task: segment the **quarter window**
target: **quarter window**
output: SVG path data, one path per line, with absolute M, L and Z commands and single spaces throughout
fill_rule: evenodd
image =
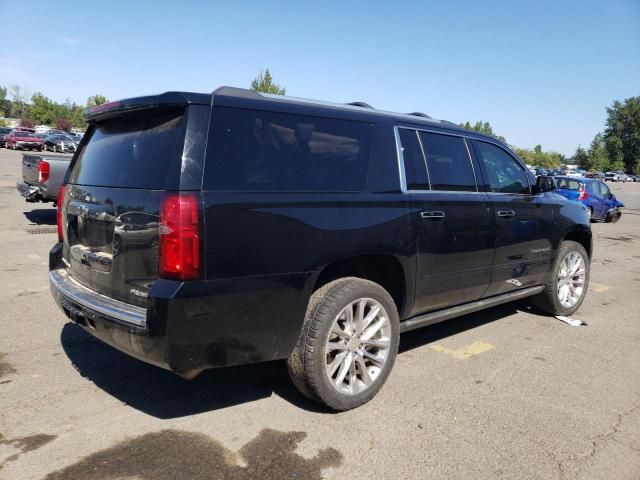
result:
M 303 192 L 318 191 L 360 191 L 364 189 L 369 162 L 372 125 L 367 123 L 291 114 L 218 107 L 214 109 L 205 173 L 205 188 L 210 190 Z
M 475 144 L 479 159 L 483 165 L 490 188 L 492 192 L 519 194 L 525 194 L 530 193 L 530 189 L 527 175 L 524 168 L 510 155 L 500 148 L 492 144 L 476 140 Z
M 416 131 L 402 128 L 399 131 L 401 145 L 402 157 L 404 164 L 406 183 L 408 190 L 428 190 L 429 188 L 425 162 Z
M 477 191 L 474 172 L 464 139 L 460 137 L 424 132 L 420 132 L 420 136 L 427 160 L 427 167 L 432 190 L 459 191 Z

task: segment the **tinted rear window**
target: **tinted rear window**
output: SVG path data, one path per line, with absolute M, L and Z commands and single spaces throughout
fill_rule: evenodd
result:
M 580 190 L 581 182 L 574 180 L 561 178 L 557 178 L 556 180 L 556 184 L 557 188 L 571 190 L 578 191 Z
M 209 138 L 204 184 L 206 189 L 232 191 L 280 191 L 284 192 L 325 191 L 360 191 L 364 189 L 369 161 L 372 125 L 368 123 L 281 113 L 218 107 L 214 109 L 212 131 Z
M 179 183 L 180 168 L 183 149 L 184 131 L 183 111 L 164 111 L 142 112 L 101 122 L 89 131 L 89 139 L 77 158 L 69 180 L 73 184 L 116 187 L 155 189 L 175 189 Z

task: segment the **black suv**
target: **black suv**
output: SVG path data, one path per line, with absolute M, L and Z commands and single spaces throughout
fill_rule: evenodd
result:
M 293 382 L 306 395 L 340 411 L 356 407 L 370 400 L 383 385 L 395 361 L 400 333 L 527 296 L 546 313 L 569 315 L 578 309 L 587 291 L 592 239 L 587 208 L 552 192 L 553 178 L 533 176 L 514 152 L 497 140 L 418 113 L 400 114 L 380 111 L 362 103 L 344 105 L 284 97 L 225 87 L 210 94 L 168 93 L 100 105 L 84 112 L 90 126 L 75 154 L 58 201 L 58 242 L 51 252 L 49 277 L 53 296 L 67 316 L 99 339 L 137 358 L 191 378 L 207 368 L 285 359 Z

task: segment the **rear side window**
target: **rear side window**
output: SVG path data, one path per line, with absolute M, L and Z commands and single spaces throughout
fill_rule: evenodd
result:
M 87 142 L 77 157 L 70 176 L 69 182 L 73 184 L 112 187 L 155 189 L 172 189 L 178 187 L 185 128 L 183 118 L 184 111 L 147 111 L 116 118 L 97 123 L 89 132 Z
M 425 160 L 421 149 L 416 131 L 400 128 L 399 133 L 401 146 L 402 158 L 404 166 L 407 190 L 428 190 L 429 186 L 426 168 Z
M 475 144 L 479 159 L 484 168 L 490 188 L 492 192 L 519 194 L 526 194 L 530 193 L 529 183 L 527 174 L 522 166 L 510 155 L 502 149 L 490 143 L 475 140 Z
M 283 192 L 308 191 L 360 191 L 364 189 L 369 163 L 372 125 L 367 123 L 283 113 L 216 107 L 213 114 L 212 131 L 209 137 L 204 187 L 209 190 L 240 191 L 279 191 Z
M 477 191 L 475 177 L 470 157 L 463 138 L 426 132 L 420 132 L 420 136 L 427 160 L 427 166 L 432 190 L 459 191 Z

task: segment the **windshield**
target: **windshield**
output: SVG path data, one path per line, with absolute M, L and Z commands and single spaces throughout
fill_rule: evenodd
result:
M 14 133 L 16 134 L 14 135 L 21 137 L 36 138 L 35 134 L 28 132 L 18 131 Z

